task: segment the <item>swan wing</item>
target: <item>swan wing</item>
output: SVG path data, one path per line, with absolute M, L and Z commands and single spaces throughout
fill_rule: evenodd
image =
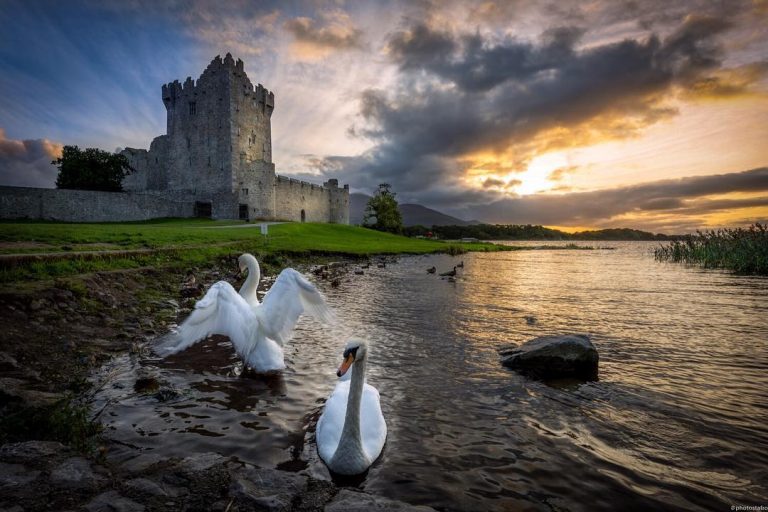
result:
M 202 299 L 197 302 L 194 309 L 188 318 L 174 331 L 163 337 L 154 348 L 155 352 L 164 357 L 181 351 L 212 334 L 226 335 L 230 338 L 238 353 L 242 355 L 251 351 L 257 342 L 257 338 L 254 334 L 258 329 L 255 313 L 245 300 L 240 296 L 230 284 L 224 281 L 219 281 L 213 285 Z
M 290 340 L 299 317 L 303 313 L 310 315 L 325 323 L 335 323 L 335 316 L 326 303 L 321 293 L 303 276 L 296 270 L 289 268 L 281 272 L 270 289 L 264 297 L 261 305 L 255 308 L 260 325 L 267 337 L 281 345 Z
M 370 461 L 375 461 L 381 452 L 386 441 L 387 431 L 386 423 L 380 405 L 379 393 L 376 388 L 366 383 L 364 389 L 361 404 L 361 437 L 364 450 Z
M 338 383 L 329 397 L 325 404 L 323 412 L 317 424 L 316 433 L 316 439 L 319 455 L 326 463 L 330 463 L 337 449 L 343 428 L 345 419 L 347 402 L 349 393 L 350 381 L 346 380 Z

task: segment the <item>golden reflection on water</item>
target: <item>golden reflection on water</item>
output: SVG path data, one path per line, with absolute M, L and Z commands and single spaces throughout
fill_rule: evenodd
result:
M 116 404 L 110 408 L 111 434 L 120 441 L 168 455 L 213 450 L 261 465 L 293 467 L 323 476 L 324 467 L 314 451 L 312 426 L 335 382 L 334 373 L 345 338 L 354 334 L 372 340 L 368 380 L 379 389 L 390 433 L 383 454 L 360 485 L 371 491 L 411 502 L 462 510 L 498 510 L 557 507 L 573 510 L 613 510 L 618 502 L 645 509 L 666 508 L 706 509 L 735 503 L 768 502 L 768 409 L 764 398 L 768 380 L 768 280 L 654 262 L 649 252 L 653 244 L 589 242 L 583 245 L 616 247 L 612 250 L 540 250 L 401 258 L 399 263 L 366 270 L 364 276 L 349 275 L 338 289 L 318 282 L 344 323 L 332 331 L 304 318 L 286 352 L 287 369 L 278 378 L 237 374 L 237 359 L 227 341 L 213 340 L 163 362 L 138 362 L 184 392 L 167 404 L 128 393 L 137 368 L 126 362 L 123 377 L 129 384 L 112 392 Z M 601 353 L 600 381 L 554 388 L 522 377 L 499 365 L 498 348 L 552 333 L 588 333 Z M 442 272 L 464 260 L 455 284 L 425 271 L 434 264 Z

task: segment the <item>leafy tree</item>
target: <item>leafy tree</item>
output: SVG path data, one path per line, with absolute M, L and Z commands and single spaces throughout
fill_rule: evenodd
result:
M 363 226 L 381 231 L 396 233 L 401 233 L 403 229 L 403 223 L 402 216 L 395 198 L 395 193 L 391 192 L 391 186 L 385 183 L 379 185 L 379 188 L 375 195 L 368 201 L 363 220 Z M 376 221 L 371 223 L 372 218 Z
M 88 148 L 81 150 L 76 146 L 64 146 L 62 156 L 52 162 L 60 170 L 56 182 L 56 188 L 107 191 L 123 191 L 122 182 L 126 175 L 133 171 L 125 155 L 111 153 L 95 148 Z

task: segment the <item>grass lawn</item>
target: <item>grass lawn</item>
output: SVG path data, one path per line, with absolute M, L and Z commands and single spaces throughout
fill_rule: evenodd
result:
M 367 256 L 375 254 L 452 252 L 507 250 L 511 248 L 485 243 L 453 243 L 409 238 L 346 225 L 303 223 L 287 223 L 270 225 L 268 238 L 263 237 L 258 227 L 241 222 L 192 219 L 170 219 L 144 222 L 81 224 L 45 222 L 0 222 L 0 281 L 5 282 L 56 277 L 93 271 L 150 266 L 188 266 L 203 265 L 213 259 L 247 251 L 262 257 L 272 254 L 293 256 L 332 255 Z M 13 258 L 12 255 L 61 253 L 60 258 Z

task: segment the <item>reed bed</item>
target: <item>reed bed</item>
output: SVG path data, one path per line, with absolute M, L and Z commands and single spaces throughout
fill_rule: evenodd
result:
M 756 223 L 747 228 L 721 229 L 714 231 L 698 232 L 655 249 L 654 254 L 656 260 L 700 264 L 707 268 L 724 268 L 743 274 L 753 274 L 768 275 L 768 225 Z

